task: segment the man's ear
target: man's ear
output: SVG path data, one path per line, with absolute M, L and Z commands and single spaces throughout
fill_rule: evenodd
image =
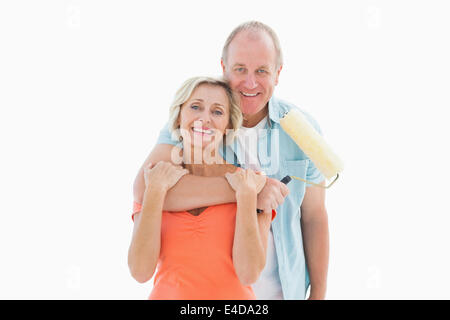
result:
M 276 85 L 277 85 L 279 80 L 279 76 L 281 71 L 283 67 L 283 65 L 280 65 L 280 66 L 276 72 L 275 86 Z
M 222 58 L 221 59 L 221 64 L 224 75 L 225 73 L 225 65 Z

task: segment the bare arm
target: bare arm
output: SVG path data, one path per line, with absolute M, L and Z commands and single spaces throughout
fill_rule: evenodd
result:
M 187 170 L 163 161 L 153 167 L 149 166 L 144 167 L 144 178 L 145 192 L 144 192 L 142 209 L 140 213 L 135 214 L 135 222 L 132 239 L 128 254 L 128 264 L 132 275 L 138 282 L 143 283 L 149 280 L 153 275 L 159 258 L 161 243 L 161 226 L 163 206 L 164 199 L 167 193 L 179 180 L 184 175 L 188 172 Z M 148 181 L 155 181 L 151 186 Z
M 266 258 L 267 238 L 270 226 L 271 218 L 271 214 L 263 213 L 256 215 L 257 193 L 265 184 L 266 178 L 262 176 L 257 176 L 252 170 L 240 170 L 234 173 L 226 175 L 228 181 L 236 192 L 237 206 L 235 230 L 232 254 L 234 267 L 237 275 L 241 283 L 245 285 L 249 285 L 255 282 L 258 278 L 265 265 Z
M 128 263 L 131 274 L 139 283 L 147 282 L 153 275 L 158 261 L 160 250 L 161 226 L 162 213 L 163 209 L 162 207 L 166 192 L 158 188 L 148 188 L 144 195 L 142 210 L 134 216 L 134 227 L 132 239 L 128 254 Z
M 235 194 L 224 177 L 205 177 L 192 175 L 188 174 L 181 179 L 177 185 L 168 192 L 164 206 L 164 210 L 171 211 L 182 211 L 226 203 L 236 202 Z
M 329 254 L 329 237 L 327 212 L 325 206 L 325 189 L 314 187 L 307 187 L 301 207 L 302 216 L 301 221 L 305 254 L 311 281 L 311 289 L 309 299 L 324 299 L 326 292 Z
M 233 262 L 236 272 L 242 284 L 249 285 L 256 282 L 265 265 L 266 259 L 267 239 L 271 221 L 271 214 L 265 213 L 256 214 L 256 192 L 248 194 L 241 194 L 237 195 L 237 208 L 235 233 L 233 247 Z
M 181 211 L 225 203 L 236 202 L 235 193 L 229 185 L 224 177 L 205 177 L 190 175 L 184 175 L 178 182 L 175 187 L 169 190 L 167 194 L 162 208 L 167 211 Z M 134 181 L 134 202 L 142 203 L 143 196 L 145 189 L 145 185 L 143 173 L 143 168 L 150 163 L 156 164 L 160 161 L 166 161 L 174 163 L 172 160 L 172 151 L 175 155 L 180 149 L 168 144 L 157 144 L 149 155 L 140 169 Z

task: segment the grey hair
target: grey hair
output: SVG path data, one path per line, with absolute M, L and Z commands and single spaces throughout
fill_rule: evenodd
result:
M 237 130 L 241 127 L 243 119 L 243 115 L 236 98 L 228 84 L 223 78 L 203 77 L 193 77 L 186 80 L 177 91 L 175 95 L 174 100 L 170 106 L 168 128 L 172 136 L 172 139 L 177 141 L 181 138 L 178 122 L 179 117 L 182 105 L 189 99 L 196 88 L 203 84 L 205 84 L 222 87 L 226 92 L 229 101 L 230 111 L 230 119 L 232 130 L 226 130 L 226 143 L 229 144 L 233 141 Z
M 231 42 L 234 38 L 239 32 L 248 30 L 253 31 L 262 31 L 267 33 L 271 38 L 275 48 L 277 54 L 276 69 L 278 69 L 283 63 L 283 56 L 281 48 L 279 39 L 275 32 L 272 28 L 265 24 L 261 22 L 257 21 L 249 21 L 244 23 L 243 23 L 238 26 L 231 32 L 226 41 L 223 48 L 222 53 L 222 59 L 225 65 L 227 63 L 228 55 L 228 49 Z

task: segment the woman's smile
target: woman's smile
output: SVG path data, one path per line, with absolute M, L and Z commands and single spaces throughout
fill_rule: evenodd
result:
M 212 129 L 205 127 L 192 127 L 192 132 L 193 130 L 194 134 L 204 135 L 208 135 L 212 136 L 214 135 L 214 131 Z

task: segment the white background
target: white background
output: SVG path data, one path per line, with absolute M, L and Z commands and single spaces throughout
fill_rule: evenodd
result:
M 177 88 L 186 78 L 196 75 L 220 75 L 220 56 L 223 43 L 231 30 L 241 22 L 255 19 L 267 23 L 279 34 L 286 61 L 275 94 L 305 109 L 318 121 L 327 140 L 346 165 L 342 177 L 327 193 L 330 234 L 330 257 L 327 299 L 450 299 L 449 216 L 449 126 L 450 90 L 449 6 L 447 1 L 160 1 L 5 1 L 0 2 L 0 295 L 1 299 L 147 299 L 152 283 L 139 284 L 130 277 L 127 265 L 127 252 L 131 237 L 132 184 L 138 169 L 152 148 L 168 116 L 168 107 Z

